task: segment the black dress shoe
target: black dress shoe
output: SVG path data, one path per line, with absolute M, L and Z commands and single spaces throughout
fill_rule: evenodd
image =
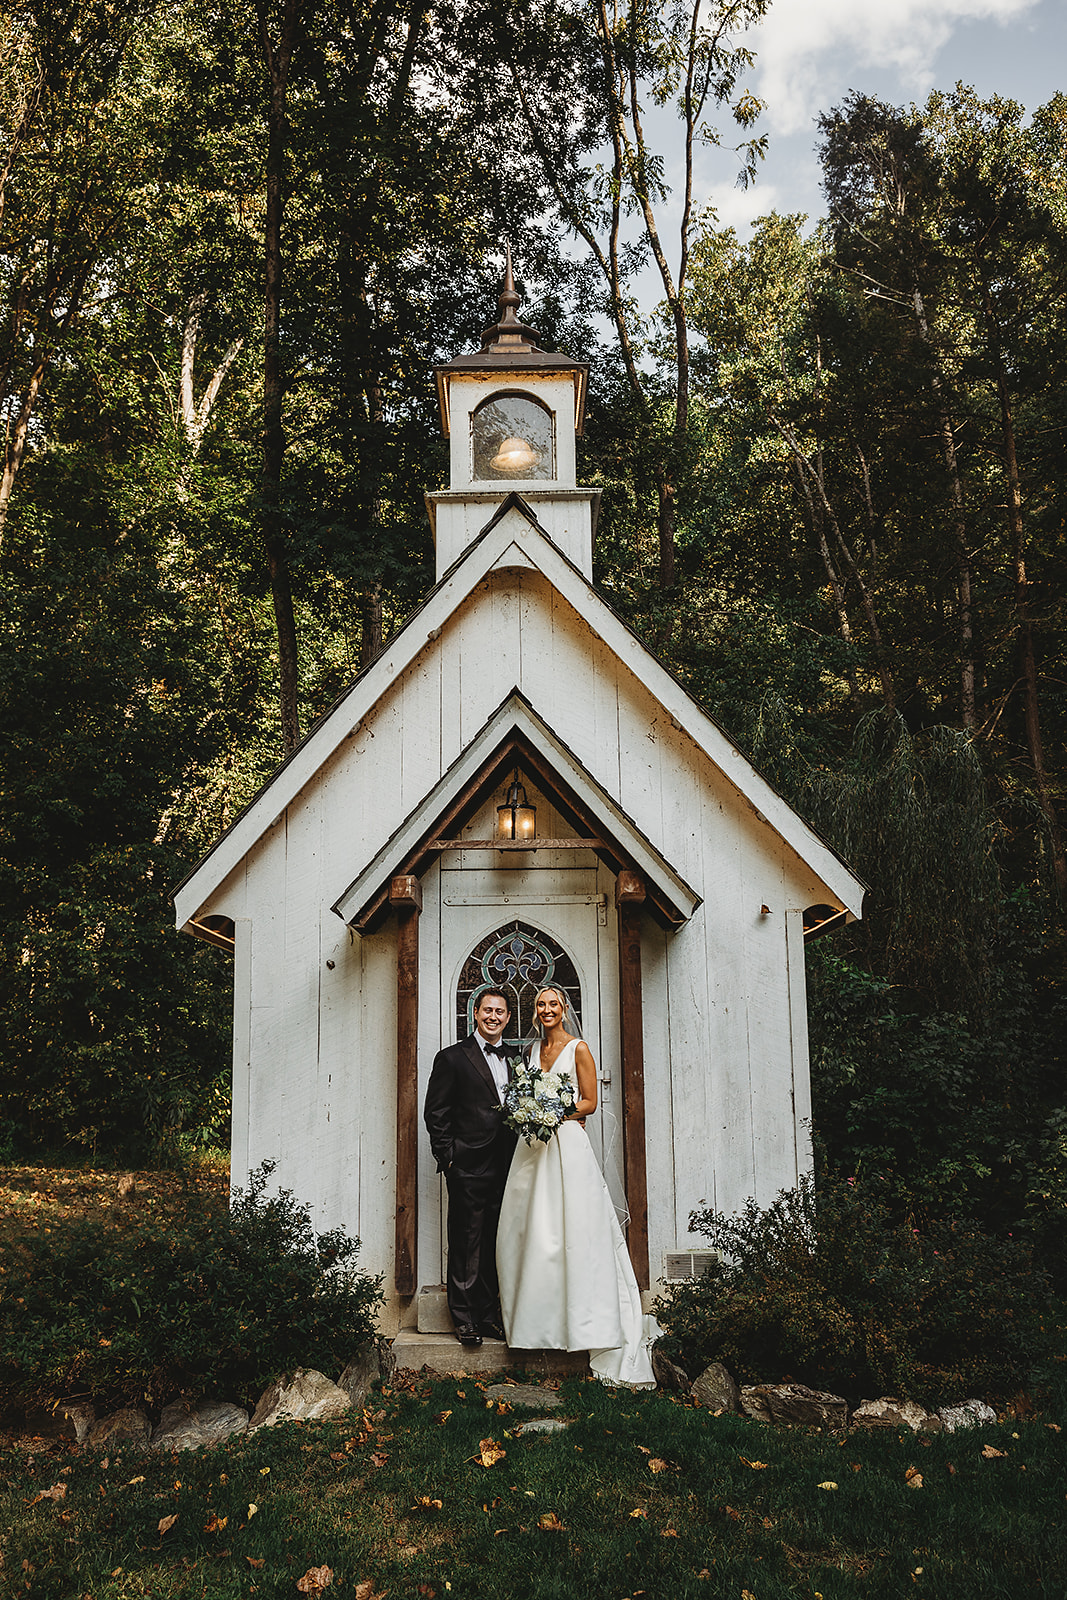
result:
M 480 1333 L 487 1338 L 503 1341 L 506 1339 L 505 1331 L 502 1325 L 498 1321 L 488 1320 L 481 1323 L 479 1329 Z
M 471 1326 L 459 1326 L 455 1328 L 456 1337 L 463 1346 L 469 1348 L 479 1348 L 482 1344 L 482 1335 Z

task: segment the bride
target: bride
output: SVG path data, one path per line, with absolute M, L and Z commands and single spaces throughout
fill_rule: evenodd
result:
M 595 1064 L 587 1044 L 577 1037 L 577 1025 L 565 994 L 548 987 L 536 996 L 535 1013 L 541 1036 L 532 1046 L 531 1065 L 568 1072 L 577 1089 L 577 1105 L 548 1142 L 518 1143 L 504 1193 L 497 1236 L 497 1262 L 503 1319 L 508 1345 L 514 1349 L 589 1350 L 591 1371 L 605 1382 L 635 1386 L 655 1385 L 648 1346 L 659 1331 L 653 1319 L 642 1315 L 641 1299 L 623 1236 L 606 1185 L 584 1129 L 585 1120 L 598 1106 Z

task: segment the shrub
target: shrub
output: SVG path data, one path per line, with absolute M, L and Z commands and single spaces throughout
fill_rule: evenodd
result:
M 809 1178 L 762 1211 L 753 1201 L 735 1218 L 707 1210 L 693 1214 L 690 1225 L 722 1253 L 723 1263 L 713 1275 L 675 1289 L 658 1305 L 658 1316 L 676 1355 L 691 1372 L 720 1359 L 747 1381 L 799 1381 L 844 1392 L 848 1398 L 893 1393 L 931 1402 L 952 1396 L 1002 1394 L 1020 1387 L 1051 1346 L 1040 1311 L 1050 1305 L 1048 1277 L 1033 1264 L 1029 1248 L 1011 1239 L 998 1239 L 956 1221 L 928 1222 L 920 1230 L 896 1219 L 880 1193 L 889 1184 L 822 1178 L 817 1188 Z
M 359 1243 L 341 1228 L 316 1236 L 307 1209 L 284 1190 L 268 1197 L 266 1190 L 275 1163 L 265 1161 L 231 1204 L 191 1194 L 191 1205 L 179 1219 L 135 1218 L 118 1226 L 80 1219 L 0 1245 L 0 1398 L 18 1402 L 89 1391 L 109 1403 L 140 1400 L 155 1404 L 179 1391 L 254 1402 L 264 1384 L 294 1366 L 321 1368 L 334 1376 L 375 1334 L 374 1312 L 381 1299 L 380 1281 L 355 1269 Z

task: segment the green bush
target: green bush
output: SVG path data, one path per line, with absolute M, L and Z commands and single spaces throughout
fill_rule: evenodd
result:
M 359 1243 L 341 1228 L 316 1236 L 307 1209 L 285 1190 L 268 1197 L 266 1190 L 275 1163 L 266 1162 L 252 1175 L 247 1192 L 238 1191 L 231 1207 L 196 1195 L 180 1220 L 129 1218 L 119 1226 L 82 1219 L 0 1245 L 0 1398 L 10 1404 L 89 1391 L 107 1403 L 166 1400 L 178 1392 L 254 1402 L 265 1383 L 296 1365 L 321 1369 L 333 1376 L 374 1336 L 381 1281 L 355 1269 Z
M 996 1239 L 956 1221 L 926 1223 L 921 1230 L 899 1220 L 887 1203 L 889 1184 L 823 1177 L 817 1186 L 808 1178 L 762 1211 L 753 1201 L 735 1218 L 707 1210 L 693 1214 L 690 1225 L 721 1253 L 722 1265 L 710 1276 L 675 1289 L 659 1303 L 658 1316 L 674 1352 L 691 1372 L 720 1359 L 745 1382 L 795 1380 L 845 1393 L 849 1399 L 894 1394 L 928 1402 L 1009 1393 L 1021 1386 L 1050 1350 L 1051 1314 L 1043 1324 L 1042 1309 L 1051 1305 L 1047 1276 L 1034 1265 L 1029 1248 L 1012 1239 Z

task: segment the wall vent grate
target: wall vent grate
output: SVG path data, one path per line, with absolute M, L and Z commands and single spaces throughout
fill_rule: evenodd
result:
M 663 1278 L 666 1283 L 693 1281 L 709 1273 L 718 1264 L 720 1257 L 716 1250 L 698 1250 L 685 1252 L 665 1252 Z

